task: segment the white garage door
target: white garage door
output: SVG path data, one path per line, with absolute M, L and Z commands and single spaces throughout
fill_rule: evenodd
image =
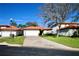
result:
M 10 36 L 10 32 L 8 31 L 2 31 L 1 33 L 2 37 L 9 37 Z
M 39 36 L 39 30 L 24 30 L 24 36 Z
M 14 34 L 16 37 L 16 31 L 1 31 L 1 33 L 0 33 L 2 37 L 10 37 L 10 34 Z

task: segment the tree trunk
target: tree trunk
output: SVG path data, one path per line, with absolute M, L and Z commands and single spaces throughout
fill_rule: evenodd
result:
M 60 27 L 60 23 L 59 25 L 56 18 L 56 23 L 58 24 L 58 28 L 57 32 L 56 36 L 57 34 L 57 37 L 59 37 Z
M 60 24 L 57 26 L 59 27 L 57 33 L 57 37 L 59 37 L 60 30 L 61 26 L 61 23 L 65 21 L 63 21 L 64 19 L 63 17 L 60 21 Z
M 58 38 L 59 36 L 59 31 L 57 29 L 57 34 L 56 34 Z
M 61 25 L 58 25 L 59 29 L 57 31 L 57 37 L 59 37 L 60 29 Z

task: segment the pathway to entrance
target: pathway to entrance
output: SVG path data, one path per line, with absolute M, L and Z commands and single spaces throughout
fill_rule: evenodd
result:
M 75 48 L 68 47 L 64 45 L 54 42 L 48 40 L 38 36 L 27 36 L 29 37 L 25 37 L 24 43 L 23 46 L 26 47 L 32 47 L 43 48 L 56 49 L 71 50 L 78 50 L 79 52 L 79 49 L 75 49 Z

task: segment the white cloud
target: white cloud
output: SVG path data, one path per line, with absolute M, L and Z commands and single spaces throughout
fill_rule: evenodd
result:
M 10 18 L 10 20 L 13 20 L 13 18 Z

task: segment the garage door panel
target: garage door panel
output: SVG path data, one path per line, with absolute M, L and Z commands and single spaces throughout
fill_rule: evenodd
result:
M 24 36 L 39 36 L 39 30 L 25 30 L 24 32 Z

